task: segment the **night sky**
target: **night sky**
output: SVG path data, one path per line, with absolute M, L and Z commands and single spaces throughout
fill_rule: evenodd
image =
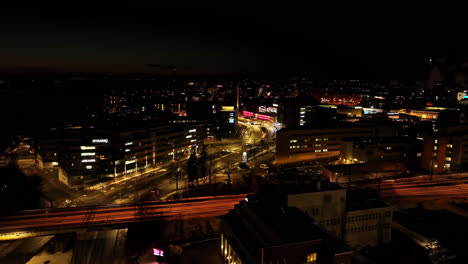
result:
M 424 70 L 428 58 L 448 56 L 457 60 L 465 60 L 468 46 L 464 36 L 466 22 L 456 21 L 457 15 L 448 18 L 428 10 L 417 9 L 411 10 L 383 7 L 367 10 L 343 9 L 338 11 L 331 7 L 325 8 L 302 6 L 225 6 L 191 8 L 111 8 L 93 9 L 80 7 L 72 9 L 56 8 L 2 9 L 0 19 L 1 44 L 0 55 L 0 70 L 4 72 L 19 72 L 35 68 L 44 68 L 52 72 L 153 73 L 168 74 L 173 65 L 177 65 L 177 74 L 303 73 L 319 78 L 417 78 Z

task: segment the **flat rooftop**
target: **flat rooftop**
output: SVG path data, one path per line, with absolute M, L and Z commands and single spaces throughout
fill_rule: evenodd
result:
M 233 231 L 246 248 L 250 251 L 252 255 L 257 255 L 257 248 L 290 244 L 316 240 L 326 241 L 328 245 L 335 240 L 328 233 L 316 224 L 314 220 L 295 207 L 281 207 L 277 205 L 267 206 L 263 203 L 249 202 L 242 201 L 240 204 L 236 205 L 236 209 L 230 211 L 227 215 L 223 216 L 223 220 Z M 246 224 L 250 217 L 243 217 L 243 208 L 240 207 L 244 207 L 255 215 L 260 222 L 248 222 L 255 227 L 255 223 L 259 224 L 257 235 L 252 234 Z M 351 251 L 339 243 L 333 243 L 332 249 L 337 253 Z

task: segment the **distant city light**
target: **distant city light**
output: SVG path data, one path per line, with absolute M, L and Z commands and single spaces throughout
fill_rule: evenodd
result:
M 86 169 L 92 169 L 92 166 L 90 165 L 86 165 Z
M 81 150 L 93 150 L 97 147 L 93 146 L 81 146 L 81 148 L 80 146 Z
M 82 163 L 91 163 L 97 161 L 94 159 L 86 159 L 82 160 Z
M 126 161 L 125 164 L 130 164 L 135 163 L 135 160 L 128 160 L 130 161 Z
M 82 155 L 80 156 L 95 156 L 95 152 L 84 152 L 80 154 Z
M 190 133 L 196 132 L 196 129 L 193 129 L 189 130 L 189 134 Z
M 126 146 L 131 145 L 134 143 L 132 142 L 129 142 L 125 143 Z
M 108 143 L 109 140 L 107 139 L 94 139 L 93 138 L 92 143 Z

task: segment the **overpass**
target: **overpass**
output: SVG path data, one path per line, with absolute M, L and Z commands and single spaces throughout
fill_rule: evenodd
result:
M 239 194 L 235 195 L 209 196 L 157 202 L 151 202 L 141 203 L 134 205 L 120 205 L 64 208 L 43 209 L 23 211 L 4 216 L 0 216 L 0 241 L 19 239 L 30 237 L 93 230 L 99 230 L 125 227 L 127 223 L 155 220 L 164 220 L 169 221 L 179 219 L 185 219 L 211 217 L 220 216 L 226 214 L 229 210 L 234 208 L 234 205 L 245 198 L 247 194 Z

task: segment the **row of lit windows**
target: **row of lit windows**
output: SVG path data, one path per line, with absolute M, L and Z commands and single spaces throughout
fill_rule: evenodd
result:
M 360 221 L 364 220 L 377 219 L 382 217 L 382 214 L 380 213 L 375 213 L 373 214 L 368 214 L 359 216 L 355 216 L 349 217 L 346 219 L 345 218 L 345 223 L 348 222 Z M 391 216 L 391 214 L 390 212 L 386 212 L 385 215 L 385 217 L 387 217 Z
M 316 139 L 311 139 L 310 142 L 317 141 L 327 141 L 330 139 L 326 138 L 314 138 Z M 290 140 L 290 143 L 297 143 L 298 141 L 297 139 L 294 139 Z M 309 139 L 302 139 L 304 140 L 299 140 L 299 142 L 309 142 Z
M 357 227 L 349 229 L 350 232 L 362 232 L 375 230 L 379 229 L 380 225 L 369 225 L 371 226 L 367 226 Z M 390 224 L 386 223 L 387 224 L 383 224 L 382 227 L 386 228 L 390 227 Z
M 344 219 L 344 223 L 358 221 L 363 221 L 375 219 L 378 219 L 385 216 L 386 217 L 390 217 L 391 215 L 391 213 L 390 212 L 386 212 L 384 215 L 380 213 L 369 214 L 357 216 L 347 217 L 349 218 Z M 338 218 L 334 219 L 331 219 L 319 221 L 319 224 L 324 225 L 334 225 L 340 223 L 340 219 Z
M 296 145 L 290 146 L 290 149 L 302 148 L 306 148 L 319 147 L 326 146 L 323 144 L 314 144 L 312 145 Z

